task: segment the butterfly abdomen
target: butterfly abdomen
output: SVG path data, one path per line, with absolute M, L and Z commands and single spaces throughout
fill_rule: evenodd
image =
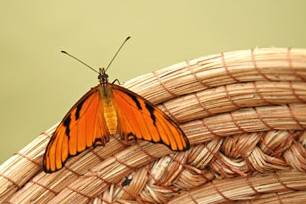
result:
M 117 113 L 112 100 L 111 94 L 112 94 L 110 89 L 107 85 L 107 87 L 102 87 L 101 92 L 101 93 L 103 100 L 102 99 L 103 107 L 103 114 L 107 127 L 108 130 L 111 135 L 113 135 L 117 133 L 118 123 Z
M 104 106 L 104 116 L 109 132 L 111 135 L 116 134 L 117 130 L 117 114 L 112 102 L 110 100 L 110 103 L 105 103 Z

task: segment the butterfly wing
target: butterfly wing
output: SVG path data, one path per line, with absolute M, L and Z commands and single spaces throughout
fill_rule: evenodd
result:
M 190 144 L 187 138 L 184 133 L 176 123 L 169 117 L 163 112 L 147 100 L 133 92 L 120 86 L 112 84 L 113 101 L 115 102 L 119 121 L 120 130 L 122 135 L 127 138 L 131 135 L 135 136 L 137 139 L 141 139 L 152 142 L 161 143 L 166 145 L 172 150 L 177 151 L 181 151 L 189 149 Z
M 70 157 L 78 154 L 88 148 L 93 146 L 96 142 L 100 142 L 103 146 L 109 139 L 109 134 L 105 124 L 105 120 L 102 116 L 103 109 L 101 97 L 97 85 L 84 95 L 71 109 L 60 123 L 50 139 L 43 158 L 43 168 L 45 172 L 53 172 L 62 168 L 64 164 Z

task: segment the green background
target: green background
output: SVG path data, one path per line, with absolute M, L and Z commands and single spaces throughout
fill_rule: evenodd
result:
M 0 148 L 0 162 L 5 160 L 32 140 L 41 132 L 48 128 L 61 119 L 75 102 L 91 87 L 98 83 L 96 74 L 71 59 L 59 53 L 60 49 L 64 49 L 84 60 L 94 67 L 105 66 L 124 38 L 128 35 L 133 36 L 108 72 L 111 78 L 117 78 L 124 81 L 139 75 L 185 60 L 225 51 L 258 47 L 306 47 L 306 1 L 300 0 L 258 0 L 250 1 L 244 0 L 202 1 L 164 1 L 158 0 L 152 1 L 128 0 L 122 1 L 82 0 L 55 0 L 51 1 L 35 0 L 20 1 L 14 0 L 0 0 L 0 88 L 1 92 L 0 119 L 0 135 L 1 139 Z

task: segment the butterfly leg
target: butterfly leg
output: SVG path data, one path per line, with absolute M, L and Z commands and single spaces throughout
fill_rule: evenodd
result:
M 132 144 L 133 144 L 137 143 L 137 139 L 135 135 L 131 134 L 127 136 L 127 140 Z
M 119 86 L 121 84 L 119 80 L 117 79 L 116 79 L 111 83 L 113 84 L 117 82 L 118 82 Z
M 120 133 L 120 137 L 122 141 L 123 140 L 125 142 L 127 142 L 127 137 L 124 133 Z
M 130 145 L 128 139 L 127 135 L 126 135 L 123 133 L 121 133 L 120 136 L 120 138 L 123 144 L 127 146 Z

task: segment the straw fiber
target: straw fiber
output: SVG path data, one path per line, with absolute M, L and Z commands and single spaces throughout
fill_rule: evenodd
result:
M 2 164 L 0 168 L 0 203 L 93 203 L 97 204 L 108 203 L 274 203 L 306 203 L 306 49 L 265 48 L 259 49 L 228 52 L 185 61 L 135 78 L 125 83 L 125 87 L 143 96 L 155 104 L 179 124 L 191 143 L 191 147 L 188 151 L 179 153 L 173 152 L 163 145 L 139 141 L 131 141 L 129 145 L 121 141 L 119 135 L 110 139 L 106 146 L 93 148 L 69 160 L 63 169 L 55 173 L 49 174 L 44 173 L 41 166 L 43 153 L 56 125 L 40 135 L 29 144 Z

